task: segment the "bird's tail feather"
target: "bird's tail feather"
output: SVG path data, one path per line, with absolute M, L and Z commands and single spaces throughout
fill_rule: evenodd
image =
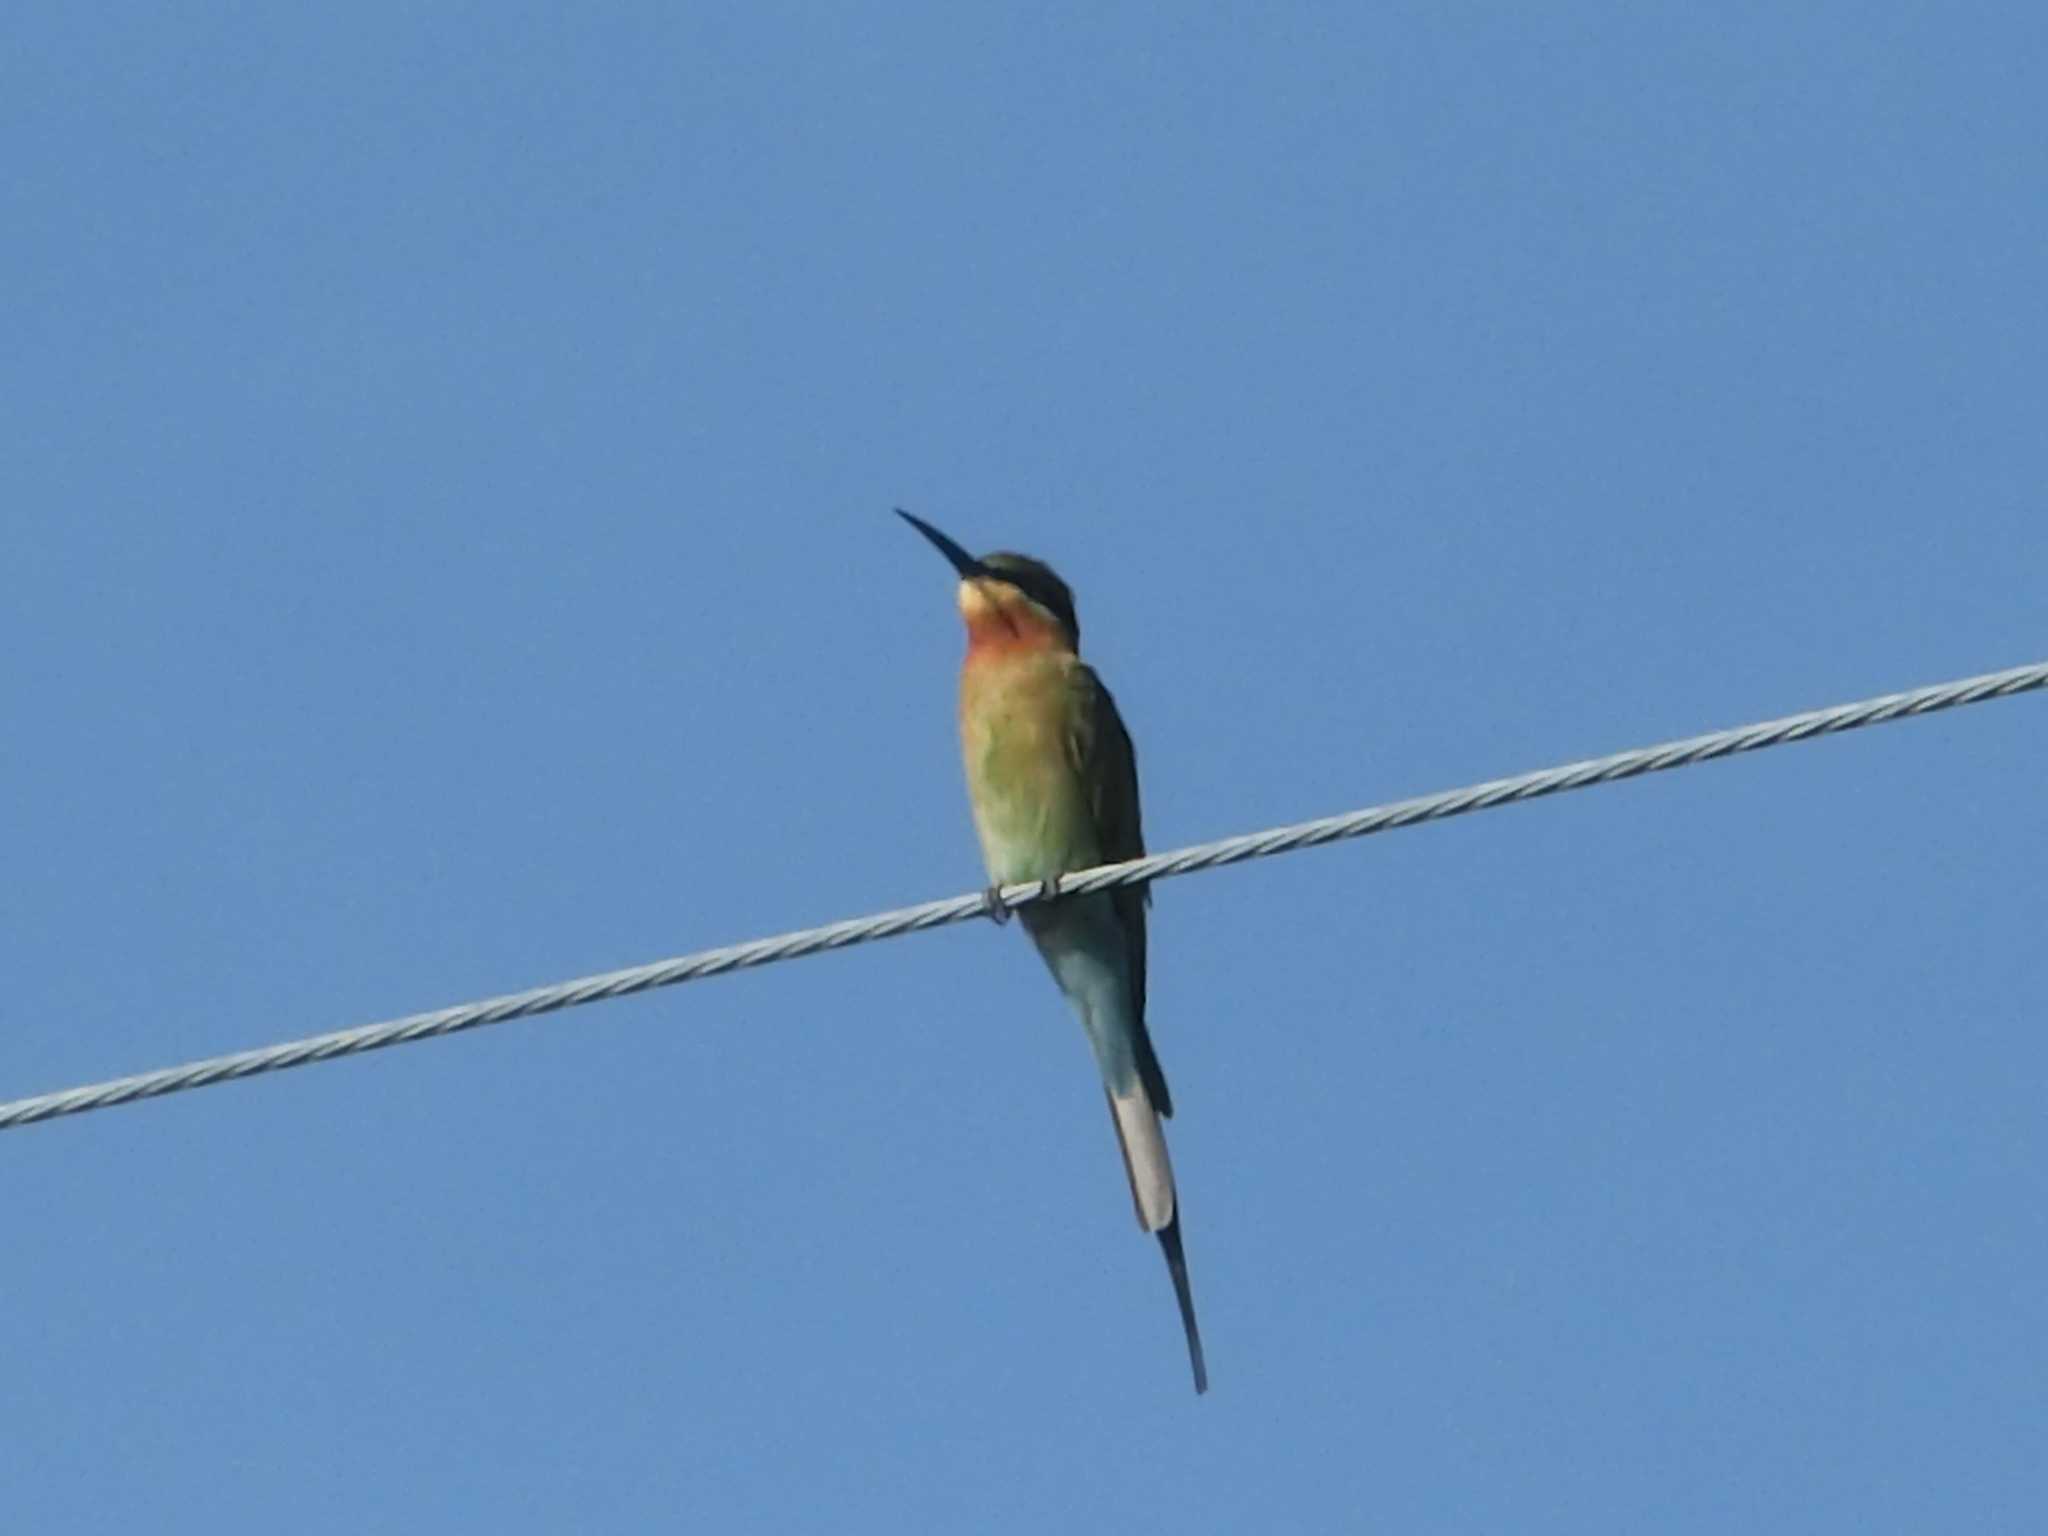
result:
M 1207 1374 L 1181 1238 L 1175 1184 L 1159 1117 L 1141 1080 L 1125 1093 L 1107 1095 L 1140 1226 L 1158 1236 L 1172 1281 L 1184 1329 L 1197 1394 L 1207 1390 Z
M 1160 1119 L 1141 1081 L 1136 1081 L 1124 1093 L 1110 1092 L 1109 1101 L 1140 1227 L 1155 1233 L 1170 1225 L 1175 1215 L 1175 1184 Z
M 1208 1380 L 1203 1349 L 1196 1318 L 1180 1232 L 1178 1214 L 1175 1218 L 1157 1233 L 1175 1291 L 1192 1368 L 1195 1390 L 1198 1395 L 1207 1392 Z

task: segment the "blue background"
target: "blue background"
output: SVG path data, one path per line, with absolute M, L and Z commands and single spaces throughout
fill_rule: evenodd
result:
M 950 717 L 959 639 L 947 570 L 887 509 L 1056 562 L 1139 742 L 1150 840 L 1159 848 L 2046 656 L 2048 12 L 2038 5 L 545 6 L 15 7 L 0 28 L 0 720 L 0 1098 L 30 1093 L 978 887 Z M 0 1501 L 25 1530 L 2034 1530 L 2048 1494 L 2048 1048 L 2042 866 L 2048 702 L 2034 697 L 1167 885 L 1155 905 L 1152 997 L 1215 1391 L 1194 1400 L 1157 1252 L 1137 1234 L 1082 1038 L 1017 932 L 976 926 L 0 1136 Z

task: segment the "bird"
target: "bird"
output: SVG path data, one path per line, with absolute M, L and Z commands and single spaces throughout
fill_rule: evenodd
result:
M 1135 749 L 1113 697 L 1079 653 L 1079 625 L 1071 590 L 1048 564 L 1007 550 L 976 557 L 930 523 L 898 507 L 898 514 L 941 552 L 958 575 L 957 603 L 968 636 L 960 683 L 959 724 L 969 800 L 990 884 L 985 900 L 999 922 L 1009 916 L 999 893 L 1004 885 L 1042 881 L 1050 898 L 1018 909 L 1023 926 L 1082 1025 L 1102 1080 L 1140 1228 L 1157 1236 L 1175 1292 L 1197 1395 L 1208 1390 L 1207 1372 L 1185 1259 L 1177 1191 L 1161 1121 L 1172 1114 L 1172 1101 L 1146 1020 L 1147 887 L 1059 895 L 1060 875 L 1144 855 Z

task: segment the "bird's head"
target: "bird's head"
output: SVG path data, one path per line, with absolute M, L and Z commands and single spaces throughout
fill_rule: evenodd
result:
M 929 523 L 898 508 L 898 514 L 920 532 L 946 557 L 959 575 L 957 601 L 972 643 L 1059 645 L 1077 651 L 1079 629 L 1071 589 L 1045 562 L 1013 552 L 998 552 L 978 558 Z

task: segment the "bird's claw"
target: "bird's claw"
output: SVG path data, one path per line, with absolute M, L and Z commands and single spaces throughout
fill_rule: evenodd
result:
M 993 884 L 985 888 L 982 896 L 983 910 L 998 926 L 1008 923 L 1014 909 L 1005 898 L 1001 884 Z M 1061 877 L 1056 874 L 1041 878 L 1036 900 L 1042 904 L 1058 900 L 1061 893 Z

